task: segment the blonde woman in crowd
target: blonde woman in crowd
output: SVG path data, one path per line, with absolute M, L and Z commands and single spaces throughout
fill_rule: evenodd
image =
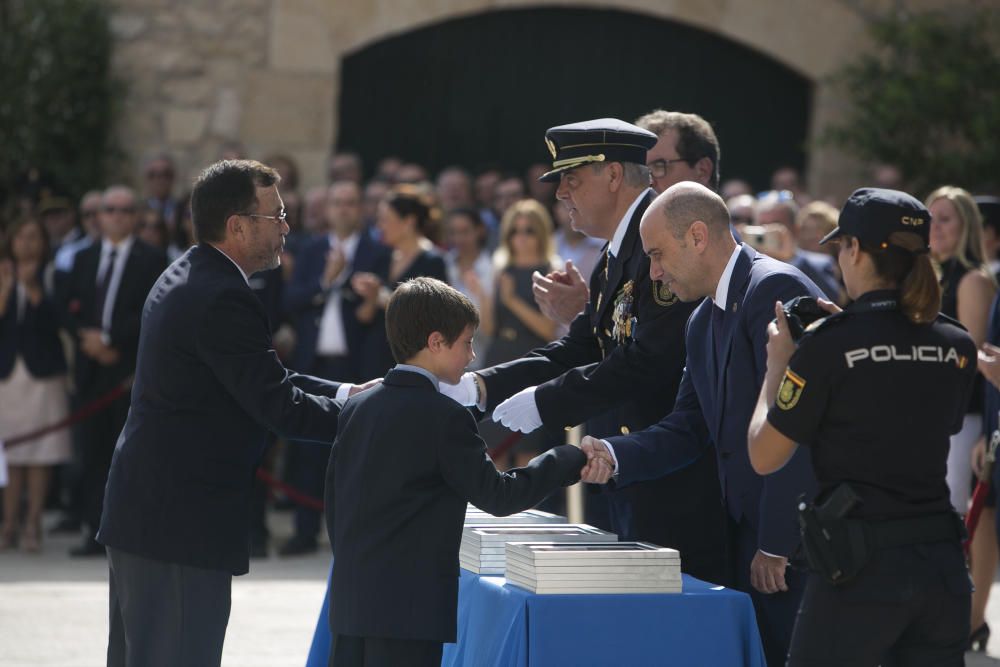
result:
M 970 193 L 958 187 L 943 186 L 927 196 L 926 204 L 932 215 L 930 238 L 931 255 L 938 265 L 942 290 L 942 313 L 959 321 L 967 329 L 978 348 L 986 341 L 991 306 L 997 286 L 984 256 L 982 220 L 978 207 Z M 952 437 L 948 463 L 948 482 L 953 505 L 962 515 L 967 511 L 973 482 L 971 458 L 973 448 L 982 437 L 983 380 L 978 376 L 961 431 Z M 988 507 L 982 513 L 971 549 L 971 571 L 975 588 L 973 595 L 971 625 L 974 642 L 984 644 L 989 631 L 985 623 L 985 609 L 997 564 L 997 549 L 995 523 L 995 508 Z
M 481 304 L 480 331 L 493 338 L 483 366 L 488 367 L 520 357 L 532 350 L 548 343 L 556 337 L 556 323 L 542 314 L 533 297 L 531 276 L 536 271 L 545 275 L 562 264 L 556 255 L 553 222 L 546 208 L 534 199 L 522 199 L 509 206 L 501 219 L 499 245 L 494 254 L 494 288 L 491 294 L 481 292 L 475 296 Z M 518 467 L 540 452 L 545 445 L 543 431 L 522 436 L 514 448 L 510 465 Z M 481 424 L 482 435 L 490 445 L 496 445 L 511 434 L 505 427 L 491 421 Z
M 818 200 L 810 203 L 800 209 L 796 219 L 796 225 L 798 229 L 797 241 L 800 248 L 808 251 L 830 255 L 836 257 L 837 251 L 835 247 L 831 249 L 830 244 L 820 245 L 819 241 L 838 226 L 839 210 L 825 201 Z

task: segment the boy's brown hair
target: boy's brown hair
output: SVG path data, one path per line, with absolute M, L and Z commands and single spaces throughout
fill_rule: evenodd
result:
M 479 327 L 479 316 L 475 306 L 465 295 L 440 280 L 426 277 L 419 277 L 404 282 L 394 292 L 387 305 L 385 318 L 387 338 L 396 363 L 405 363 L 427 346 L 428 337 L 435 331 L 440 332 L 448 345 L 452 345 L 468 326 Z

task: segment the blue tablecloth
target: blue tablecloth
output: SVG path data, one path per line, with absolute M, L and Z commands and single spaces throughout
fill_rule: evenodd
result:
M 461 570 L 458 617 L 458 643 L 445 645 L 442 666 L 623 665 L 763 667 L 765 662 L 752 605 L 747 594 L 715 586 L 684 575 L 682 594 L 638 595 L 536 595 L 505 582 L 502 577 L 480 576 Z M 328 606 L 324 600 L 306 667 L 327 667 L 330 643 L 327 614 Z

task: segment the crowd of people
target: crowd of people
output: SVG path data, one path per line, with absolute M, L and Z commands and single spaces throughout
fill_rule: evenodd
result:
M 630 467 L 642 444 L 628 432 L 653 426 L 674 404 L 684 365 L 684 323 L 701 297 L 719 298 L 722 278 L 739 269 L 740 248 L 752 248 L 809 279 L 795 288 L 844 307 L 854 301 L 834 248 L 820 242 L 838 227 L 839 207 L 809 194 L 797 169 L 781 166 L 761 193 L 739 178 L 720 180 L 720 150 L 711 126 L 697 115 L 657 111 L 637 119 L 643 160 L 625 152 L 606 168 L 611 183 L 606 205 L 587 195 L 587 155 L 556 154 L 560 127 L 550 130 L 555 169 L 535 163 L 521 173 L 451 166 L 434 175 L 420 165 L 389 156 L 367 169 L 356 153 L 334 153 L 328 161 L 327 185 L 302 190 L 295 160 L 279 154 L 261 159 L 280 174 L 281 207 L 274 215 L 244 214 L 290 230 L 280 238 L 280 266 L 247 276 L 267 315 L 273 348 L 290 369 L 324 379 L 356 384 L 385 375 L 395 364 L 386 328 L 386 310 L 397 287 L 419 276 L 445 281 L 467 297 L 480 313 L 469 376 L 454 398 L 498 415 L 480 426 L 501 467 L 520 467 L 556 443 L 552 432 L 599 416 L 610 399 L 594 395 L 594 385 L 635 382 L 644 394 L 588 432 L 601 438 L 588 445 L 608 467 L 628 489 L 592 498 L 589 519 L 626 537 L 700 546 L 685 556 L 689 572 L 714 581 L 747 580 L 744 587 L 768 595 L 798 584 L 784 574 L 791 541 L 776 537 L 766 550 L 766 528 L 752 511 L 729 505 L 729 527 L 707 536 L 703 514 L 687 517 L 670 495 L 690 483 L 691 494 L 721 495 L 730 503 L 749 502 L 719 489 L 716 475 L 728 458 L 646 462 L 640 474 Z M 196 242 L 189 193 L 178 191 L 174 160 L 161 154 L 144 162 L 142 191 L 119 185 L 87 193 L 76 203 L 48 190 L 23 199 L 18 212 L 0 227 L 0 441 L 7 441 L 8 483 L 4 490 L 0 549 L 42 549 L 42 511 L 54 503 L 62 513 L 52 530 L 78 532 L 82 539 L 72 556 L 105 555 L 97 537 L 112 454 L 128 415 L 144 302 L 162 272 Z M 941 313 L 960 322 L 978 347 L 989 341 L 1000 266 L 1000 203 L 944 184 L 923 198 L 930 216 L 929 248 L 942 293 Z M 627 223 L 646 209 L 655 195 L 685 180 L 722 197 L 738 247 L 718 246 L 719 274 L 690 298 L 657 287 L 668 275 Z M 962 429 L 951 438 L 947 478 L 952 506 L 963 515 L 977 474 L 981 475 L 994 416 L 985 409 L 992 392 L 980 377 L 965 407 Z M 305 496 L 323 499 L 328 449 L 272 435 L 261 463 Z M 995 509 L 987 507 L 972 545 L 972 643 L 986 646 L 985 602 L 998 563 Z M 277 549 L 284 557 L 315 552 L 321 527 L 321 511 L 295 503 L 294 535 Z M 729 403 L 730 416 L 719 417 L 719 431 L 690 435 L 691 451 L 740 441 L 745 451 L 747 419 Z M 265 557 L 270 547 L 265 514 L 274 494 L 259 481 L 251 497 L 250 556 Z M 787 654 L 795 605 L 772 609 L 770 624 L 788 626 L 764 641 L 770 657 Z M 747 534 L 746 571 L 732 578 L 721 558 L 725 536 Z M 614 354 L 620 367 L 645 363 L 662 373 L 658 388 L 611 370 Z M 902 190 L 899 171 L 884 166 L 872 174 L 872 185 Z M 753 493 L 773 498 L 807 489 L 771 480 L 771 492 L 754 480 Z M 577 314 L 608 312 L 614 329 L 600 332 Z M 747 339 L 744 362 L 763 352 L 763 329 Z M 644 267 L 653 287 L 619 281 Z M 679 343 L 679 358 L 664 356 L 668 339 Z M 670 472 L 671 491 L 654 479 Z M 589 338 L 587 351 L 565 343 Z M 567 136 L 591 130 L 566 125 Z M 71 426 L 52 429 L 72 413 Z

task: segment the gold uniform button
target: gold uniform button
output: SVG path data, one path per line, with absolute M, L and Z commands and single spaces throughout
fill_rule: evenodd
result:
M 622 435 L 627 435 L 630 433 L 630 429 L 626 426 L 622 425 L 620 430 Z

